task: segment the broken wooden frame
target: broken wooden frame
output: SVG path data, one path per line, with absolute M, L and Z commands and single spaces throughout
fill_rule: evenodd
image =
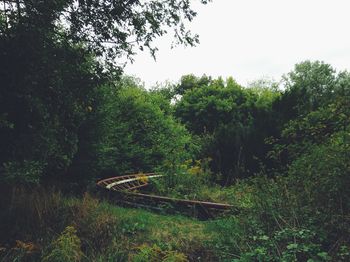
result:
M 141 173 L 137 174 L 134 174 L 108 178 L 98 181 L 97 185 L 102 188 L 105 189 L 103 193 L 107 193 L 108 198 L 125 206 L 139 207 L 158 211 L 160 212 L 185 214 L 202 219 L 210 219 L 226 213 L 239 212 L 238 208 L 228 204 L 194 200 L 180 199 L 162 196 L 148 194 L 137 192 L 136 189 L 139 189 L 148 185 L 150 179 L 162 177 L 162 175 L 158 175 L 154 173 Z

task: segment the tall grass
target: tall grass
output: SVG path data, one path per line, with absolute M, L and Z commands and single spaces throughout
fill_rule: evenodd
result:
M 200 257 L 211 260 L 215 254 L 204 245 L 211 235 L 204 233 L 205 225 L 201 222 L 179 216 L 167 216 L 154 214 L 141 210 L 119 208 L 98 200 L 87 193 L 80 198 L 67 198 L 54 189 L 30 188 L 13 188 L 4 194 L 5 201 L 1 201 L 1 209 L 0 224 L 1 228 L 0 251 L 0 261 L 136 261 L 141 261 L 142 254 L 159 250 L 159 261 L 185 261 Z

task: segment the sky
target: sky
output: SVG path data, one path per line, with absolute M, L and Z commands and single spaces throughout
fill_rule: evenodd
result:
M 282 75 L 292 70 L 295 64 L 305 60 L 320 60 L 330 64 L 338 70 L 350 70 L 350 0 L 215 0 L 207 5 L 199 5 L 193 0 L 195 9 L 199 13 L 194 21 L 188 25 L 189 29 L 200 36 L 200 44 L 195 47 L 176 47 L 171 49 L 172 36 L 170 35 L 158 39 L 155 43 L 159 49 L 156 61 L 146 52 L 140 52 L 135 57 L 135 62 L 126 66 L 125 73 L 139 78 L 144 82 L 146 87 L 151 87 L 158 83 L 168 81 L 177 82 L 183 75 L 192 74 L 199 76 L 204 74 L 215 77 L 221 76 L 225 78 L 231 76 L 240 84 L 245 85 L 252 81 L 263 78 L 272 78 L 278 81 Z

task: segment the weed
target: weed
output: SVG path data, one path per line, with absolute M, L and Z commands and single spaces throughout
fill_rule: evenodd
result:
M 74 262 L 81 261 L 83 254 L 81 250 L 81 242 L 77 235 L 76 229 L 72 226 L 65 227 L 65 229 L 57 239 L 52 242 L 49 252 L 43 256 L 43 262 Z

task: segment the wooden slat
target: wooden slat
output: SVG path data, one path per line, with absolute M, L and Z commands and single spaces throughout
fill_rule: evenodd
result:
M 117 200 L 120 202 L 130 202 L 129 204 L 133 203 L 136 206 L 154 206 L 152 207 L 164 205 L 167 206 L 169 205 L 174 206 L 175 209 L 179 208 L 181 210 L 185 209 L 189 210 L 193 210 L 193 212 L 199 212 L 203 215 L 207 217 L 213 217 L 213 214 L 222 213 L 230 210 L 239 209 L 231 205 L 227 204 L 204 201 L 182 199 L 178 199 L 169 197 L 145 194 L 141 193 L 132 192 L 133 190 L 144 187 L 148 185 L 147 181 L 142 180 L 143 177 L 147 177 L 158 176 L 153 173 L 148 173 L 146 174 L 141 174 L 127 175 L 116 177 L 108 178 L 97 182 L 97 186 L 98 185 L 108 190 L 108 184 L 111 190 L 116 191 L 120 193 L 120 199 Z

